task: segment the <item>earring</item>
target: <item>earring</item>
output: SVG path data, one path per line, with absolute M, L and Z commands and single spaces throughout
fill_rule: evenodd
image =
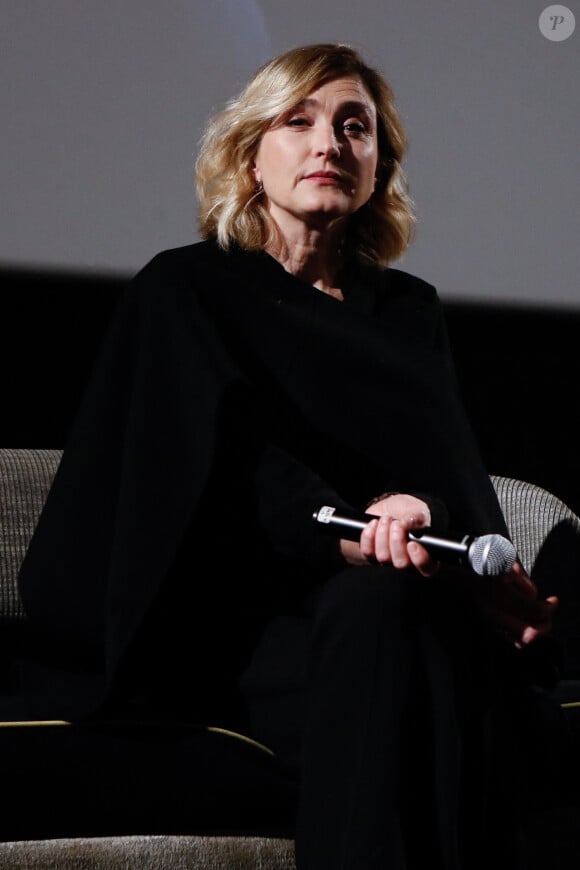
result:
M 256 186 L 255 191 L 256 195 L 260 195 L 263 191 L 263 184 L 261 180 L 260 180 L 256 182 Z

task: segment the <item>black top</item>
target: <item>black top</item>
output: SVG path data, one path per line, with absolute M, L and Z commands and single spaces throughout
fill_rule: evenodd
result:
M 31 630 L 31 643 L 23 668 L 23 685 L 31 701 L 24 714 L 73 718 L 98 708 L 115 687 L 121 665 L 145 633 L 151 639 L 164 608 L 174 616 L 219 603 L 219 589 L 241 561 L 251 569 L 252 583 L 238 602 L 246 616 L 263 601 L 264 591 L 313 583 L 342 564 L 337 541 L 319 535 L 311 515 L 321 503 L 358 508 L 383 490 L 418 491 L 446 504 L 452 529 L 473 534 L 508 532 L 458 393 L 440 302 L 433 286 L 401 270 L 353 267 L 343 274 L 343 303 L 296 278 L 267 254 L 223 250 L 210 241 L 161 252 L 137 274 L 118 306 L 20 575 L 20 587 Z

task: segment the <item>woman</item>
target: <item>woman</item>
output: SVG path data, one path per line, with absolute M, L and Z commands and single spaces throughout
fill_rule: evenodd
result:
M 261 67 L 240 95 L 208 124 L 197 165 L 202 242 L 157 255 L 136 277 L 119 306 L 21 573 L 21 590 L 32 634 L 22 665 L 22 714 L 89 722 L 205 723 L 238 730 L 273 749 L 278 768 L 266 774 L 264 792 L 277 808 L 276 824 L 296 832 L 298 870 L 423 867 L 474 868 L 484 861 L 485 845 L 500 828 L 502 791 L 495 777 L 495 714 L 528 695 L 521 651 L 549 631 L 555 598 L 542 599 L 518 562 L 504 577 L 483 580 L 465 569 L 438 564 L 421 544 L 407 540 L 408 530 L 429 525 L 446 534 L 508 532 L 459 399 L 435 288 L 390 265 L 410 244 L 414 220 L 402 165 L 406 139 L 387 83 L 349 46 L 326 44 L 294 48 Z M 321 504 L 374 514 L 357 542 L 321 534 L 311 517 Z M 199 769 L 193 742 L 183 750 L 185 776 L 194 783 Z M 169 792 L 184 787 L 170 777 Z

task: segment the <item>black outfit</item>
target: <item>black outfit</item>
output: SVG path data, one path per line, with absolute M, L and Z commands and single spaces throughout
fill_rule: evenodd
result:
M 512 647 L 436 581 L 384 566 L 346 567 L 335 539 L 319 534 L 311 515 L 320 504 L 361 507 L 383 490 L 421 492 L 451 533 L 508 532 L 458 395 L 440 306 L 433 286 L 400 270 L 352 267 L 342 275 L 343 303 L 293 277 L 268 255 L 222 250 L 212 241 L 160 253 L 137 275 L 117 310 L 20 575 L 21 592 L 30 623 L 29 641 L 20 661 L 21 687 L 11 705 L 21 718 L 64 718 L 87 723 L 98 733 L 100 722 L 207 723 L 241 731 L 269 745 L 277 755 L 263 780 L 267 802 L 283 815 L 264 828 L 295 831 L 299 870 L 354 870 L 424 866 L 417 833 L 432 867 L 475 869 L 499 820 L 492 815 L 503 793 L 494 779 L 490 711 L 525 688 Z M 202 777 L 193 736 L 182 748 L 184 770 Z M 164 788 L 181 792 L 181 779 L 168 777 Z M 105 834 L 126 822 L 104 821 Z

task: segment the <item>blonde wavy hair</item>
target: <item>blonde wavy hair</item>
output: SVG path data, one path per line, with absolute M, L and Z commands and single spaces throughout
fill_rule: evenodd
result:
M 253 163 L 262 136 L 280 115 L 290 110 L 310 93 L 329 81 L 345 77 L 359 77 L 375 104 L 377 116 L 378 152 L 377 182 L 370 200 L 350 217 L 344 248 L 364 262 L 385 266 L 404 252 L 412 240 L 415 218 L 406 178 L 401 163 L 407 147 L 407 139 L 394 103 L 393 92 L 380 73 L 366 64 L 358 52 L 348 45 L 323 43 L 294 48 L 271 60 L 259 68 L 238 96 L 227 103 L 224 109 L 211 118 L 202 137 L 195 172 L 199 206 L 198 225 L 202 239 L 213 238 L 226 250 L 234 241 L 245 250 L 263 249 L 277 240 L 277 229 L 264 204 L 262 191 L 257 191 L 253 170 Z

